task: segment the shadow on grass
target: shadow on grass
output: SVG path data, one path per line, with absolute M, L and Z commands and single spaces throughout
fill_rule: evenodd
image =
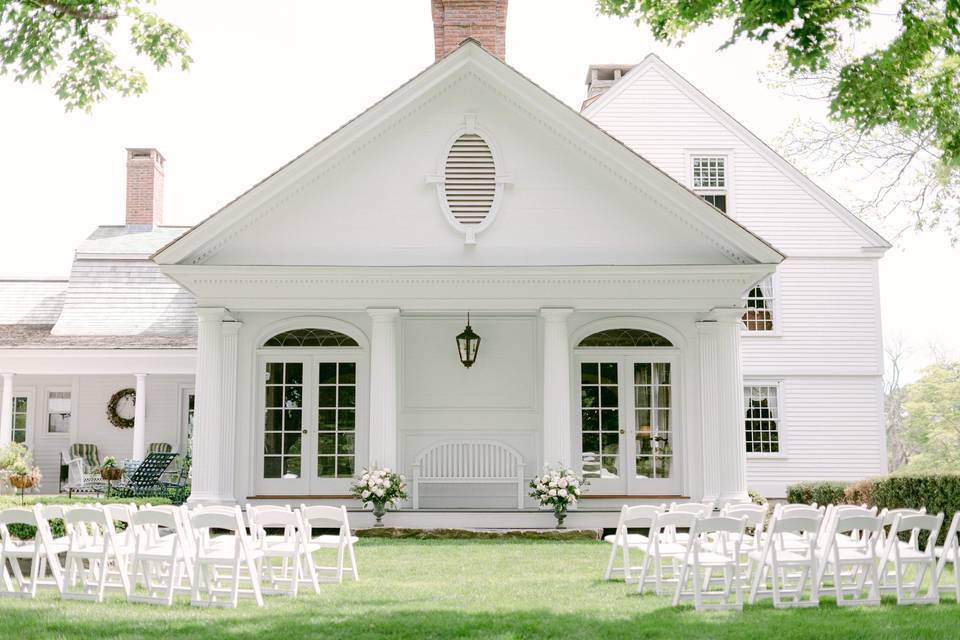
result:
M 776 640 L 803 638 L 884 639 L 957 638 L 960 633 L 960 607 L 945 602 L 938 607 L 899 607 L 889 602 L 875 608 L 841 608 L 825 603 L 817 610 L 774 610 L 768 605 L 749 607 L 742 612 L 723 611 L 699 613 L 688 607 L 674 608 L 667 606 L 644 613 L 632 613 L 627 602 L 619 618 L 533 609 L 483 613 L 441 609 L 377 612 L 373 604 L 368 614 L 348 614 L 321 600 L 301 599 L 283 602 L 269 600 L 262 610 L 243 602 L 238 610 L 199 610 L 180 599 L 172 609 L 123 604 L 61 603 L 56 600 L 26 604 L 0 600 L 0 637 L 20 640 L 30 638 L 234 638 L 262 640 L 312 638 L 336 639 L 395 638 L 499 638 L 561 638 L 565 639 L 627 638 L 769 638 Z

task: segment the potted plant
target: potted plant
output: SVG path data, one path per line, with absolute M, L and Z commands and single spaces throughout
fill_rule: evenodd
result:
M 42 478 L 39 468 L 29 466 L 27 459 L 21 458 L 10 465 L 8 472 L 8 481 L 12 487 L 19 490 L 21 498 L 21 507 L 24 503 L 24 494 L 25 490 L 37 486 Z
M 360 476 L 351 485 L 351 494 L 365 505 L 372 504 L 376 520 L 375 527 L 383 527 L 382 518 L 385 513 L 387 504 L 394 505 L 398 502 L 407 498 L 405 477 L 387 468 L 362 469 Z
M 576 503 L 582 494 L 582 488 L 588 484 L 572 470 L 561 467 L 554 469 L 547 467 L 543 476 L 535 478 L 530 482 L 531 491 L 530 496 L 537 499 L 541 507 L 552 507 L 557 521 L 557 529 L 562 529 L 568 506 Z

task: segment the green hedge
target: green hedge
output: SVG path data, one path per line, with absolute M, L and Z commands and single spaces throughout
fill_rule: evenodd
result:
M 24 500 L 24 507 L 31 507 L 35 504 L 52 505 L 73 505 L 94 504 L 98 503 L 105 504 L 121 503 L 126 504 L 134 503 L 139 505 L 146 504 L 158 505 L 163 504 L 171 504 L 170 500 L 162 497 L 144 498 L 130 498 L 126 499 L 95 497 L 36 496 L 27 496 Z M 9 526 L 9 531 L 13 536 L 23 540 L 33 539 L 36 533 L 36 528 L 29 525 L 14 524 Z M 19 496 L 0 496 L 0 510 L 21 507 Z M 53 537 L 65 536 L 64 522 L 60 519 L 52 519 L 49 523 Z M 122 529 L 124 525 L 118 522 L 117 529 Z
M 836 481 L 819 481 L 815 482 L 801 482 L 787 487 L 787 502 L 808 504 L 816 502 L 818 505 L 841 504 L 845 502 L 845 490 L 848 483 Z

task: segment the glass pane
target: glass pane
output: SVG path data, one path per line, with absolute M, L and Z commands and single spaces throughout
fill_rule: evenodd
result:
M 13 432 L 13 442 L 21 444 L 25 442 L 26 436 L 25 431 L 19 430 Z
M 602 363 L 600 366 L 600 382 L 603 384 L 617 384 L 618 378 L 618 365 L 615 363 Z
M 582 410 L 582 431 L 599 430 L 600 421 L 599 410 L 591 409 Z
M 284 406 L 288 408 L 298 408 L 302 406 L 302 387 L 298 386 L 286 386 L 284 396 L 285 403 Z
M 14 397 L 14 412 L 23 413 L 27 411 L 27 397 Z
M 335 477 L 336 471 L 336 458 L 332 456 L 320 456 L 318 459 L 318 477 Z
M 355 428 L 355 411 L 351 409 L 345 410 L 341 408 L 338 412 L 338 417 L 339 419 L 338 426 L 341 431 L 353 431 Z
M 294 457 L 287 457 L 283 458 L 284 473 L 284 477 L 289 478 L 299 478 L 301 474 L 301 461 L 299 456 Z
M 599 407 L 599 387 L 591 386 L 583 386 L 581 392 L 581 397 L 582 407 Z
M 603 456 L 602 461 L 602 466 L 601 477 L 606 477 L 613 478 L 619 476 L 618 467 L 619 458 L 614 456 Z
M 265 397 L 266 407 L 283 407 L 283 387 L 279 386 L 267 386 L 265 390 Z
M 354 472 L 354 458 L 351 456 L 342 456 L 337 458 L 337 475 L 340 477 L 351 477 Z
M 26 428 L 26 419 L 27 417 L 25 413 L 16 413 L 13 417 L 13 428 L 16 429 L 21 429 L 21 430 Z
M 264 478 L 281 478 L 281 464 L 282 458 L 277 456 L 264 457 Z
M 610 410 L 605 409 L 600 412 L 601 416 L 601 429 L 604 431 L 619 431 L 619 419 L 618 410 L 614 409 Z
M 300 431 L 302 428 L 302 410 L 286 410 L 283 412 L 284 416 L 284 431 Z
M 336 437 L 335 433 L 320 433 L 318 440 L 318 453 L 322 455 L 332 455 L 336 453 Z
M 584 433 L 582 436 L 582 450 L 584 454 L 599 455 L 600 449 L 600 438 L 599 434 L 593 433 Z
M 265 431 L 274 431 L 282 429 L 283 419 L 283 411 L 274 409 L 267 409 L 265 412 Z
M 284 437 L 284 445 L 285 449 L 284 453 L 288 455 L 294 455 L 298 456 L 301 452 L 301 433 L 287 433 Z
M 303 364 L 298 362 L 294 362 L 285 364 L 285 372 L 284 383 L 290 385 L 301 385 L 303 381 Z
M 347 407 L 351 408 L 355 406 L 355 397 L 356 395 L 354 386 L 342 386 L 339 388 L 338 407 Z
M 354 454 L 355 435 L 350 433 L 340 433 L 337 438 L 337 454 Z
M 280 454 L 282 449 L 282 444 L 283 438 L 282 433 L 274 432 L 265 434 L 264 443 L 264 454 Z
M 600 407 L 618 407 L 618 390 L 616 386 L 602 386 L 600 389 Z
M 637 477 L 642 478 L 649 478 L 653 476 L 653 469 L 652 458 L 645 456 L 641 456 L 636 458 L 636 464 L 637 468 L 636 473 Z
M 320 363 L 318 366 L 318 384 L 336 384 L 337 380 L 337 363 Z
M 280 384 L 283 380 L 283 363 L 266 363 L 266 370 L 267 374 L 266 381 L 267 384 Z
M 349 363 L 339 363 L 338 367 L 339 369 L 339 384 L 356 384 L 356 364 L 351 362 Z
M 596 363 L 581 363 L 581 382 L 583 385 L 592 384 L 596 384 L 599 382 L 598 369 L 599 365 Z
M 318 389 L 318 407 L 336 407 L 336 386 L 320 386 Z
M 657 382 L 660 384 L 670 384 L 670 363 L 656 363 L 655 367 L 657 375 Z
M 637 408 L 647 408 L 651 406 L 651 387 L 647 386 L 637 386 L 635 389 L 635 400 Z
M 318 430 L 334 430 L 337 425 L 336 419 L 337 413 L 335 409 L 322 409 L 318 411 Z

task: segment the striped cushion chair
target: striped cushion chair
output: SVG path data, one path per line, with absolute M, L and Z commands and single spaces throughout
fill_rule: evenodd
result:
M 148 449 L 147 453 L 169 453 L 173 452 L 173 447 L 171 444 L 163 442 L 157 442 L 148 444 Z
M 75 443 L 70 445 L 66 451 L 60 455 L 64 458 L 60 463 L 67 467 L 68 487 L 72 495 L 73 491 L 97 490 L 102 482 L 99 474 L 100 460 L 99 452 L 96 445 L 87 443 Z

